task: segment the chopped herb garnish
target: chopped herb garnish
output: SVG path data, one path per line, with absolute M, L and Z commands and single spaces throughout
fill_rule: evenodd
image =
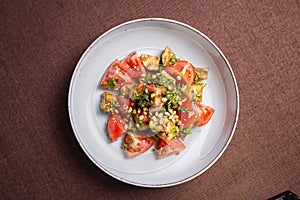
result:
M 178 111 L 183 112 L 187 112 L 188 110 L 188 108 L 183 108 L 179 107 L 178 110 Z
M 198 85 L 202 83 L 201 81 L 202 81 L 208 78 L 208 69 L 206 68 L 196 68 L 195 71 L 195 76 L 194 81 L 196 85 Z
M 114 79 L 109 79 L 108 83 L 104 86 L 108 89 L 111 89 L 115 87 L 116 85 L 116 80 Z
M 180 60 L 181 59 L 175 56 L 177 55 L 174 55 L 174 57 L 170 59 L 170 62 L 176 62 Z
M 133 94 L 134 99 L 139 99 L 139 95 L 135 92 Z
M 182 132 L 186 134 L 186 135 L 191 134 L 192 134 L 192 130 L 191 126 L 188 127 L 183 129 Z

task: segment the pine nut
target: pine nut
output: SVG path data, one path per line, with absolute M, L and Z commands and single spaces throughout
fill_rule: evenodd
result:
M 140 115 L 139 118 L 139 120 L 143 120 L 144 119 L 144 115 Z

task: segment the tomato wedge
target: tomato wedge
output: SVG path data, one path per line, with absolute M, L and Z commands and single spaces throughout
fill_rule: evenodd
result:
M 126 157 L 130 158 L 135 157 L 145 152 L 151 148 L 155 142 L 155 138 L 152 136 L 148 137 L 146 133 L 141 132 L 139 133 L 134 133 L 136 134 L 129 132 L 131 133 L 126 133 L 125 138 L 124 136 L 122 147 L 125 151 L 125 153 Z
M 146 71 L 141 59 L 140 58 L 137 53 L 138 52 L 134 52 L 130 54 L 127 57 L 121 61 L 121 66 L 122 70 L 126 72 L 131 78 L 135 79 L 139 78 L 143 75 L 146 75 Z
M 107 88 L 108 89 L 119 89 L 122 85 L 126 84 L 130 84 L 134 82 L 130 76 L 124 71 L 120 68 L 121 64 L 119 60 L 114 60 L 106 71 L 100 84 L 102 86 Z
M 196 103 L 197 106 L 199 110 L 198 115 L 197 122 L 194 124 L 197 126 L 202 126 L 208 123 L 212 117 L 214 112 L 214 109 L 209 106 L 201 104 L 202 103 Z
M 181 103 L 183 104 L 181 105 L 179 110 L 177 114 L 179 117 L 179 119 L 183 125 L 183 128 L 186 128 L 190 126 L 193 126 L 197 120 L 197 113 L 195 111 L 195 107 L 194 103 L 189 100 L 187 100 Z
M 109 119 L 107 125 L 108 134 L 111 141 L 112 142 L 116 141 L 125 131 L 125 124 L 124 122 L 118 114 L 112 114 Z
M 172 63 L 170 63 L 165 69 L 166 72 L 171 76 L 179 83 L 184 84 L 190 83 L 192 84 L 194 82 L 195 74 L 194 66 L 189 62 L 187 61 L 182 60 Z
M 185 147 L 184 143 L 179 139 L 175 137 L 168 143 L 162 139 L 158 139 L 157 143 L 156 141 L 155 151 L 154 149 L 155 154 L 158 159 L 164 158 L 173 154 L 179 154 Z

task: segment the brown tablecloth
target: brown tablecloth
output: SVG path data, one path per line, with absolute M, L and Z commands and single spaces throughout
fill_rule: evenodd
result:
M 265 199 L 288 189 L 300 195 L 300 80 L 300 1 L 169 1 L 124 1 L 120 0 L 110 1 L 89 0 L 85 1 L 62 1 L 58 0 L 32 1 L 1 0 L 0 15 L 0 57 L 1 61 L 0 74 L 0 99 L 1 125 L 0 146 L 1 150 L 0 163 L 0 199 L 191 199 Z M 222 157 L 208 170 L 200 176 L 186 183 L 173 187 L 158 189 L 147 189 L 126 184 L 110 177 L 95 166 L 83 152 L 74 136 L 69 120 L 67 105 L 67 99 L 70 80 L 74 69 L 81 55 L 93 40 L 110 28 L 129 20 L 146 17 L 158 17 L 174 19 L 188 24 L 200 30 L 214 41 L 221 49 L 231 64 L 236 76 L 239 88 L 241 107 L 238 125 L 234 137 Z

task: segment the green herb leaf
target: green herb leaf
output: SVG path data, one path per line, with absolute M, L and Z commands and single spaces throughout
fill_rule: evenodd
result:
M 133 94 L 134 99 L 139 99 L 139 95 L 135 92 Z
M 182 132 L 186 134 L 186 135 L 191 134 L 192 134 L 192 130 L 191 126 L 188 127 L 183 129 Z
M 188 108 L 183 108 L 179 107 L 178 110 L 178 111 L 183 112 L 187 112 L 188 110 Z
M 115 79 L 110 79 L 106 85 L 104 86 L 108 89 L 111 89 L 115 87 L 116 83 Z
M 174 55 L 173 58 L 170 59 L 170 62 L 176 62 L 180 60 L 181 59 L 175 56 L 177 55 Z

